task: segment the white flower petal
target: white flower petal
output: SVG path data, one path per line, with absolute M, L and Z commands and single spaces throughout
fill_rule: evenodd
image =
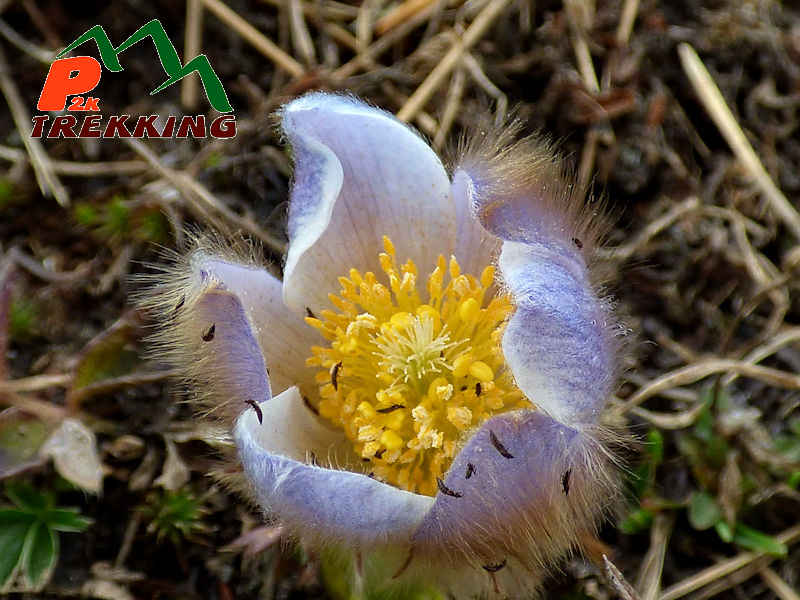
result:
M 481 271 L 488 265 L 493 263 L 499 254 L 502 241 L 497 237 L 488 232 L 480 223 L 475 215 L 473 182 L 467 173 L 462 170 L 457 170 L 454 174 L 451 188 L 456 209 L 457 229 L 455 254 L 463 272 L 480 276 Z
M 252 414 L 246 419 L 241 419 L 249 425 L 248 432 L 254 443 L 267 452 L 303 462 L 311 461 L 312 457 L 323 463 L 332 463 L 336 464 L 349 461 L 352 451 L 342 431 L 329 428 L 307 407 L 300 392 L 297 387 L 293 387 L 258 405 L 262 416 L 259 423 L 258 413 L 254 408 L 248 409 Z
M 300 314 L 307 306 L 316 311 L 329 305 L 327 294 L 339 292 L 337 277 L 347 274 L 351 267 L 379 272 L 378 254 L 382 251 L 382 235 L 388 235 L 394 243 L 401 263 L 409 258 L 415 261 L 421 273 L 429 271 L 440 253 L 448 256 L 453 252 L 456 229 L 454 218 L 455 210 L 446 173 L 438 157 L 416 133 L 389 114 L 349 97 L 314 92 L 292 102 L 282 111 L 282 127 L 291 145 L 295 162 L 295 178 L 291 195 L 288 230 L 290 241 L 284 272 L 284 298 L 288 306 Z
M 312 466 L 287 456 L 286 443 L 269 423 L 272 409 L 269 401 L 261 404 L 264 424 L 260 424 L 255 410 L 249 410 L 238 418 L 234 431 L 234 435 L 243 467 L 261 505 L 276 516 L 285 527 L 301 537 L 343 544 L 348 547 L 360 547 L 373 544 L 403 545 L 408 543 L 413 533 L 433 503 L 433 498 L 400 490 L 360 474 Z M 286 437 L 293 437 L 293 428 L 287 427 Z M 282 395 L 288 397 L 293 393 L 290 389 Z M 276 405 L 275 411 L 282 410 Z

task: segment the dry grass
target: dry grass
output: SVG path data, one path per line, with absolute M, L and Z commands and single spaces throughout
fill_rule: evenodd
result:
M 116 1 L 72 16 L 62 5 L 0 1 L 0 89 L 10 110 L 0 132 L 0 401 L 50 422 L 77 413 L 101 435 L 102 459 L 110 466 L 103 498 L 72 496 L 98 524 L 65 552 L 49 593 L 80 596 L 76 580 L 108 581 L 141 597 L 254 598 L 264 593 L 325 596 L 312 563 L 267 550 L 255 559 L 217 551 L 257 522 L 201 476 L 209 465 L 183 408 L 174 409 L 160 370 L 141 361 L 141 328 L 132 325 L 124 347 L 138 356 L 131 367 L 76 391 L 74 382 L 93 340 L 130 311 L 128 276 L 157 255 L 155 244 L 181 249 L 185 226 L 209 227 L 228 234 L 241 231 L 263 243 L 266 261 L 278 262 L 285 246 L 282 225 L 290 165 L 270 127 L 269 114 L 289 98 L 312 89 L 351 90 L 411 122 L 438 147 L 446 147 L 488 110 L 500 122 L 510 107 L 528 130 L 541 130 L 561 140 L 581 182 L 593 182 L 619 218 L 601 259 L 634 340 L 614 408 L 616 418 L 650 441 L 629 456 L 632 471 L 647 475 L 631 485 L 631 512 L 647 519 L 627 534 L 610 525 L 602 534 L 613 555 L 605 565 L 575 558 L 552 583 L 548 598 L 798 598 L 800 484 L 800 176 L 800 10 L 774 0 L 657 3 L 651 0 L 536 2 L 521 0 L 385 0 L 351 4 L 332 0 L 188 1 L 185 8 Z M 99 21 L 118 44 L 136 26 L 158 16 L 188 54 L 207 53 L 234 103 L 239 133 L 233 140 L 80 143 L 74 140 L 30 140 L 30 120 L 51 53 Z M 216 527 L 203 545 L 186 542 L 177 555 L 162 547 L 157 561 L 150 555 L 152 540 L 128 512 L 141 503 L 169 448 L 178 444 L 193 475 L 191 486 L 206 493 Z M 195 77 L 152 98 L 153 55 L 133 51 L 124 76 L 107 77 L 101 85 L 105 114 L 204 111 L 205 99 Z M 775 536 L 788 547 L 788 555 L 776 559 L 721 540 L 714 529 L 696 530 L 686 508 L 699 491 L 715 499 L 726 519 Z M 145 448 L 131 459 L 118 450 L 124 436 L 138 437 Z M 53 472 L 39 469 L 30 476 L 41 486 L 53 485 Z M 28 306 L 36 318 L 17 323 Z

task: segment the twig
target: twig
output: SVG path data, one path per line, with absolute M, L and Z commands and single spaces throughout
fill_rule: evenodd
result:
M 114 561 L 113 565 L 115 569 L 121 568 L 125 563 L 129 555 L 138 530 L 141 523 L 142 515 L 141 511 L 134 511 L 129 520 L 123 536 L 123 540 L 118 553 Z
M 73 378 L 73 374 L 56 374 L 54 375 L 40 375 L 4 381 L 0 381 L 0 393 L 12 393 L 37 391 L 47 389 L 54 387 L 65 387 L 69 386 Z
M 351 21 L 356 18 L 358 10 L 357 6 L 351 6 L 347 4 L 336 2 L 316 3 L 318 2 L 302 2 L 302 8 L 305 16 L 328 20 L 343 21 Z M 285 0 L 265 0 L 265 2 L 279 8 L 285 7 Z
M 507 112 L 508 104 L 507 96 L 490 80 L 481 67 L 477 59 L 471 53 L 467 52 L 463 55 L 462 61 L 464 66 L 477 84 L 488 94 L 495 99 L 496 103 L 495 112 L 495 124 L 500 125 L 504 120 Z
M 426 8 L 436 0 L 405 0 L 375 22 L 374 30 L 375 34 L 380 36 L 387 32 Z
M 657 600 L 660 592 L 660 583 L 669 539 L 674 521 L 673 516 L 661 513 L 656 516 L 650 533 L 650 546 L 647 553 L 643 559 L 637 584 L 642 600 Z
M 706 407 L 705 403 L 697 402 L 692 408 L 676 412 L 671 414 L 652 411 L 643 408 L 639 406 L 632 407 L 629 412 L 651 423 L 660 429 L 669 430 L 683 429 L 692 426 L 697 420 L 703 412 Z M 665 390 L 662 394 L 666 397 L 671 390 Z
M 374 14 L 378 8 L 381 0 L 363 0 L 359 8 L 358 15 L 355 22 L 355 28 L 358 51 L 360 52 L 366 49 L 372 41 L 373 35 L 374 20 L 373 18 Z
M 773 336 L 766 343 L 756 348 L 746 355 L 742 360 L 747 363 L 756 364 L 768 357 L 787 345 L 800 341 L 800 327 L 792 327 Z M 722 384 L 725 386 L 730 385 L 739 375 L 735 373 L 731 373 L 722 378 Z
M 733 558 L 723 561 L 696 574 L 666 589 L 658 600 L 676 600 L 727 575 L 731 574 L 758 559 L 774 560 L 774 557 L 761 553 L 743 552 Z M 800 539 L 800 525 L 795 525 L 776 536 L 777 541 L 788 546 Z
M 189 61 L 201 52 L 203 19 L 203 0 L 186 0 L 186 19 L 184 43 L 184 61 Z M 181 84 L 181 103 L 186 110 L 193 110 L 197 107 L 199 98 L 198 76 L 183 77 Z
M 622 600 L 640 600 L 639 596 L 634 589 L 619 570 L 608 558 L 604 553 L 603 558 L 606 576 L 609 582 Z
M 742 361 L 712 358 L 670 372 L 658 378 L 631 396 L 620 408 L 623 413 L 647 399 L 658 394 L 664 390 L 698 381 L 715 373 L 734 372 L 740 375 L 761 380 L 777 387 L 789 389 L 800 389 L 800 375 L 779 370 L 755 365 Z
M 26 160 L 27 156 L 25 152 L 16 148 L 10 147 L 11 146 L 0 145 L 0 158 L 7 160 L 15 163 L 24 160 Z
M 274 62 L 277 67 L 289 73 L 293 77 L 298 78 L 306 74 L 303 66 L 266 37 L 235 12 L 219 0 L 202 0 L 204 5 L 222 21 L 269 59 Z
M 4 405 L 12 406 L 21 411 L 37 417 L 42 420 L 52 423 L 61 423 L 65 417 L 69 415 L 68 411 L 65 407 L 35 398 L 14 393 L 3 394 L 1 388 L 0 390 L 0 399 Z M 0 387 L 4 383 L 0 380 Z
M 765 256 L 754 249 L 747 236 L 745 224 L 741 218 L 734 218 L 733 223 L 734 236 L 742 252 L 744 263 L 751 278 L 763 289 L 770 289 L 768 295 L 774 307 L 764 332 L 760 334 L 761 339 L 769 339 L 780 328 L 789 309 L 790 303 L 789 291 L 781 286 L 773 287 L 774 282 L 780 279 L 780 273 L 768 260 Z M 735 211 L 733 215 L 739 215 Z
M 586 2 L 579 0 L 569 0 L 564 3 L 569 17 L 570 27 L 572 31 L 572 38 L 573 50 L 575 54 L 579 72 L 587 90 L 593 94 L 597 94 L 600 90 L 599 82 L 596 74 L 586 38 L 586 29 L 591 26 L 590 15 L 586 14 Z
M 0 33 L 7 41 L 38 61 L 49 66 L 55 57 L 56 53 L 33 44 L 20 35 L 3 20 L 0 18 Z
M 423 107 L 467 51 L 482 37 L 493 22 L 505 9 L 510 0 L 494 0 L 487 4 L 465 31 L 459 43 L 454 44 L 441 60 L 398 112 L 397 118 L 408 123 Z
M 433 147 L 438 150 L 442 147 L 461 107 L 461 101 L 465 86 L 466 77 L 463 69 L 457 69 L 454 73 L 450 83 L 443 113 L 437 130 L 433 140 Z
M 439 125 L 434 117 L 422 110 L 417 113 L 415 119 L 416 123 L 419 127 L 427 136 L 434 136 L 439 129 Z M 398 102 L 404 103 L 408 98 L 390 81 L 386 80 L 381 84 L 381 88 L 384 93 Z
M 405 37 L 418 26 L 429 18 L 436 6 L 433 4 L 376 41 L 363 51 L 330 74 L 330 78 L 335 82 L 340 82 L 355 74 L 359 69 L 371 66 L 376 58 L 394 44 Z
M 759 574 L 766 584 L 780 600 L 800 600 L 800 594 L 788 585 L 775 571 L 770 568 L 764 568 L 759 573 Z
M 177 188 L 190 202 L 190 207 L 194 205 L 191 201 L 197 199 L 204 209 L 208 209 L 221 215 L 232 224 L 256 237 L 275 253 L 281 255 L 285 252 L 285 243 L 270 234 L 251 221 L 236 214 L 216 198 L 208 189 L 195 179 L 187 174 L 173 169 L 163 164 L 156 155 L 142 141 L 132 138 L 123 138 L 124 142 L 143 158 L 165 179 Z
M 667 213 L 655 220 L 650 222 L 644 229 L 639 232 L 631 242 L 623 246 L 608 249 L 597 253 L 603 258 L 624 261 L 634 255 L 655 236 L 663 230 L 670 226 L 676 221 L 684 215 L 690 213 L 699 209 L 701 205 L 700 200 L 695 196 L 691 196 L 677 205 L 672 207 Z
M 40 262 L 26 254 L 16 248 L 11 248 L 7 254 L 7 258 L 14 263 L 40 279 L 47 282 L 57 284 L 72 284 L 84 279 L 91 269 L 91 264 L 87 263 L 69 272 L 56 272 L 42 266 Z
M 626 46 L 630 37 L 636 17 L 638 12 L 639 0 L 625 0 L 621 13 L 620 19 L 616 33 L 616 41 L 619 46 Z
M 140 173 L 148 169 L 148 165 L 144 162 L 139 160 L 119 161 L 91 162 L 60 161 L 55 160 L 51 162 L 55 172 L 66 176 L 83 177 L 94 177 L 118 175 L 132 175 Z M 185 81 L 192 78 L 184 78 Z
M 733 115 L 719 89 L 692 46 L 686 43 L 680 43 L 678 50 L 682 65 L 701 102 L 739 160 L 748 172 L 778 215 L 798 239 L 800 239 L 800 215 L 770 177 Z
M 590 184 L 597 154 L 597 147 L 601 133 L 600 129 L 596 126 L 592 126 L 587 133 L 581 154 L 578 170 L 578 189 L 588 189 Z
M 0 48 L 0 89 L 5 97 L 20 136 L 26 149 L 37 180 L 38 185 L 43 195 L 47 197 L 54 197 L 61 206 L 68 206 L 70 202 L 69 194 L 56 175 L 53 169 L 52 164 L 39 139 L 31 137 L 30 130 L 31 119 L 28 112 L 10 73 L 4 51 Z
M 145 162 L 137 160 L 121 161 L 87 162 L 52 160 L 50 162 L 54 172 L 65 176 L 88 177 L 119 175 L 134 175 L 146 170 L 148 166 Z M 27 153 L 12 147 L 0 145 L 0 158 L 15 163 L 28 160 Z
M 112 392 L 121 388 L 134 387 L 150 383 L 157 383 L 168 379 L 178 374 L 178 370 L 162 370 L 164 371 L 146 372 L 137 372 L 122 376 L 104 379 L 70 391 L 67 396 L 66 403 L 67 406 L 76 410 L 80 406 L 81 402 L 91 397 Z
M 304 19 L 301 0 L 289 0 L 289 17 L 291 28 L 293 45 L 296 53 L 302 57 L 307 66 L 311 66 L 315 65 L 317 61 L 314 46 L 306 23 Z

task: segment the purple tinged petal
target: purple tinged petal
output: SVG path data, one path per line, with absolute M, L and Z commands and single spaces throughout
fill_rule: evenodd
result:
M 498 264 L 500 278 L 511 295 L 516 309 L 506 328 L 502 345 L 505 358 L 519 387 L 533 403 L 557 420 L 571 425 L 595 423 L 613 387 L 616 374 L 616 327 L 606 303 L 599 299 L 592 286 L 585 258 L 594 248 L 603 225 L 602 216 L 588 206 L 582 194 L 568 180 L 561 164 L 546 144 L 530 139 L 502 148 L 494 148 L 467 158 L 455 174 L 454 181 L 469 199 L 476 218 L 486 230 L 503 242 Z
M 270 451 L 259 443 L 261 427 L 254 412 L 249 410 L 239 418 L 234 431 L 234 435 L 245 472 L 261 505 L 278 516 L 287 528 L 304 539 L 339 543 L 351 548 L 380 544 L 399 546 L 406 544 L 433 502 L 432 498 L 400 490 L 360 474 L 323 468 L 305 464 Z
M 234 294 L 241 304 L 269 369 L 270 382 L 274 393 L 279 393 L 293 385 L 298 385 L 308 393 L 316 389 L 312 371 L 306 367 L 305 360 L 310 354 L 310 347 L 320 343 L 322 339 L 317 332 L 286 307 L 282 299 L 282 282 L 263 268 L 238 262 L 199 250 L 191 258 L 191 269 L 197 285 L 204 285 L 199 280 L 204 273 L 208 281 L 220 284 L 222 288 Z
M 502 343 L 503 353 L 519 387 L 539 408 L 561 422 L 572 424 L 595 422 L 614 386 L 616 349 L 612 333 L 613 324 L 605 307 L 593 292 L 582 260 L 541 243 L 524 244 L 505 241 L 499 262 L 500 270 L 507 287 L 513 296 L 516 309 L 506 328 Z
M 318 93 L 312 93 L 288 104 L 282 111 L 282 126 L 294 153 L 295 172 L 290 204 L 288 228 L 290 243 L 284 274 L 284 300 L 298 314 L 309 307 L 315 312 L 328 305 L 327 294 L 339 290 L 337 278 L 347 273 L 351 267 L 379 272 L 378 254 L 382 251 L 382 235 L 388 235 L 394 243 L 400 260 L 412 258 L 423 273 L 433 267 L 438 254 L 452 254 L 455 237 L 454 208 L 448 179 L 440 160 L 424 141 L 408 127 L 389 114 L 349 97 Z
M 259 402 L 267 400 L 272 396 L 263 356 L 241 303 L 235 295 L 216 286 L 202 294 L 187 310 L 192 311 L 183 321 L 184 325 L 181 329 L 182 343 L 186 344 L 188 365 L 194 380 L 202 383 L 200 390 L 213 395 L 209 402 L 219 404 L 211 410 L 218 408 L 229 414 L 236 414 L 245 409 L 247 399 Z
M 540 411 L 520 411 L 501 415 L 488 420 L 467 443 L 454 461 L 444 481 L 444 486 L 460 495 L 437 494 L 433 508 L 426 516 L 413 538 L 414 547 L 424 551 L 439 550 L 457 560 L 482 561 L 492 565 L 515 559 L 534 572 L 557 559 L 584 535 L 594 531 L 596 519 L 613 503 L 612 483 L 605 466 L 605 456 L 590 436 L 555 421 Z

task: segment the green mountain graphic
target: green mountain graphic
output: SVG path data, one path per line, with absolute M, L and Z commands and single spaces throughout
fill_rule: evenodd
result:
M 108 70 L 117 72 L 123 70 L 118 58 L 120 53 L 149 36 L 153 42 L 163 69 L 169 78 L 149 94 L 153 95 L 174 84 L 190 73 L 197 72 L 200 77 L 208 99 L 213 108 L 222 113 L 231 112 L 233 109 L 229 102 L 223 86 L 205 54 L 198 55 L 183 65 L 175 48 L 158 19 L 153 19 L 141 27 L 119 46 L 115 48 L 101 25 L 95 25 L 66 47 L 56 58 L 61 57 L 92 38 L 97 45 L 102 62 Z

